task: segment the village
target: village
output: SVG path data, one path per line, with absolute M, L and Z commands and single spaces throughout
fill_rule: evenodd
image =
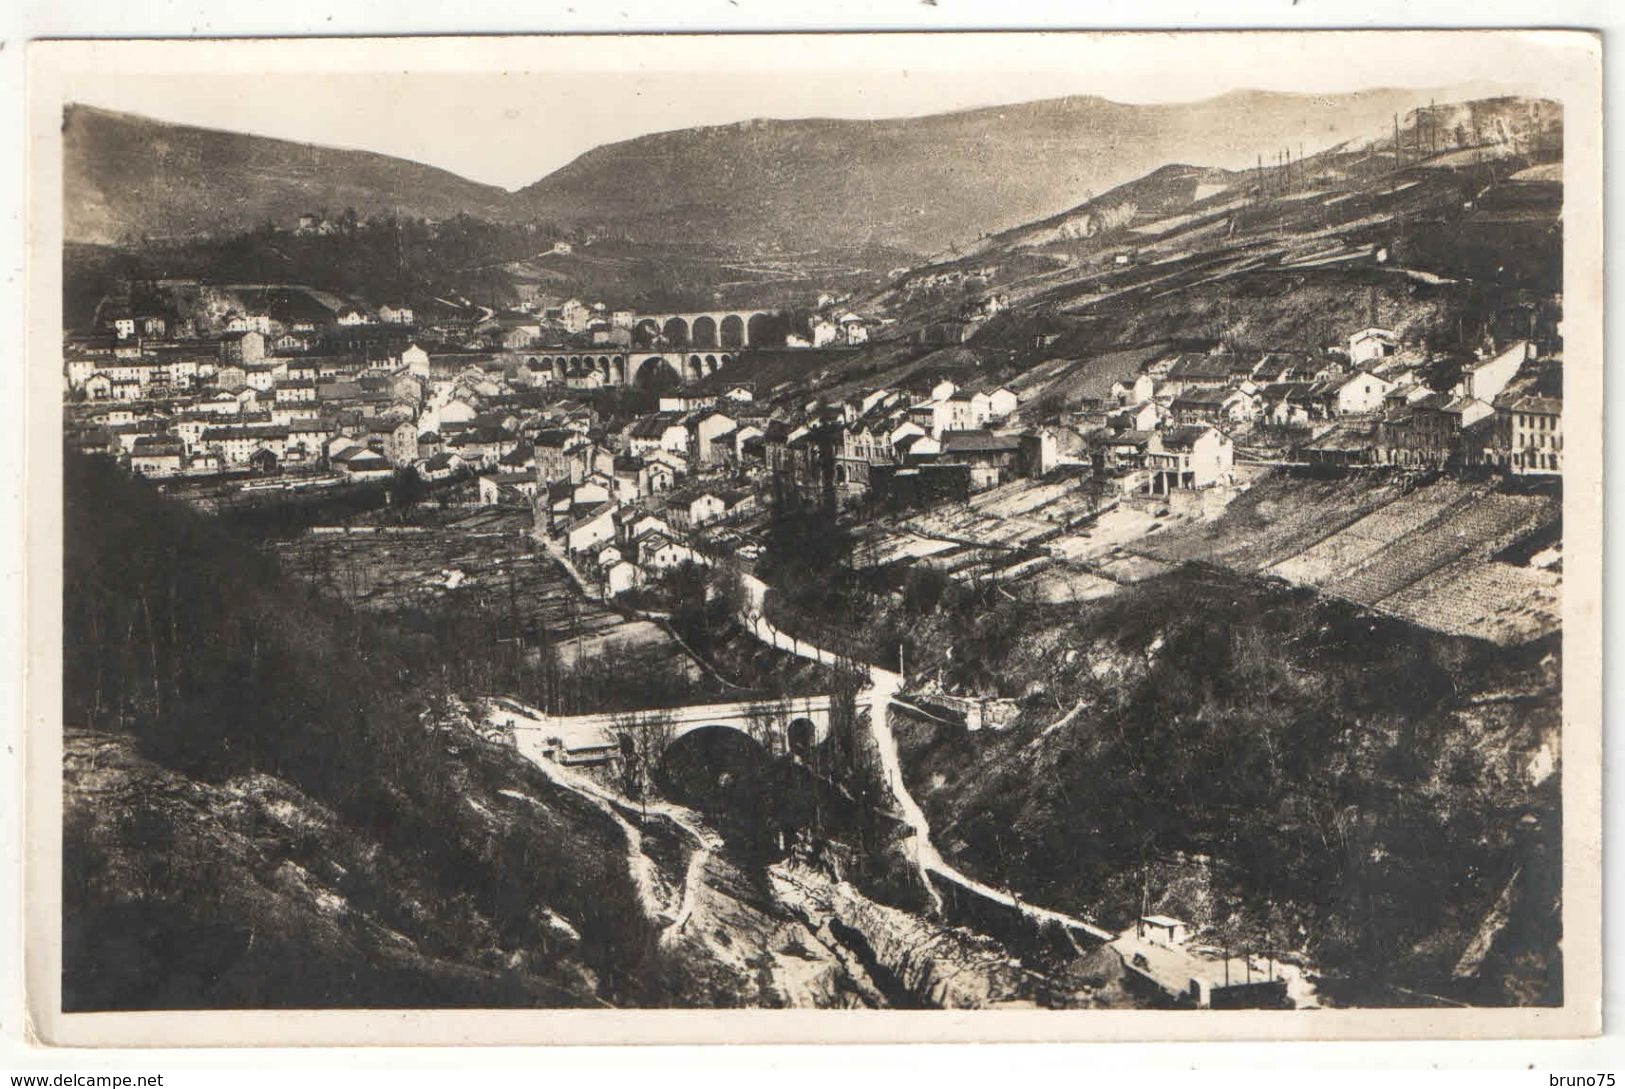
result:
M 806 338 L 779 326 L 778 344 L 766 344 L 762 313 L 652 317 L 575 300 L 498 314 L 480 306 L 454 320 L 423 321 L 406 304 L 361 305 L 297 287 L 230 292 L 191 286 L 216 304 L 207 318 L 109 300 L 94 331 L 66 338 L 67 441 L 169 487 L 280 493 L 371 483 L 458 496 L 461 504 L 523 510 L 541 538 L 601 597 L 615 598 L 685 563 L 706 564 L 723 551 L 749 562 L 772 489 L 786 487 L 831 500 L 831 516 L 854 517 L 888 540 L 890 559 L 926 559 L 956 541 L 941 527 L 924 553 L 894 531 L 983 509 L 969 539 L 1008 546 L 1033 543 L 1021 527 L 1035 519 L 1067 526 L 1119 506 L 1211 515 L 1269 470 L 1317 474 L 1462 474 L 1539 481 L 1562 473 L 1561 354 L 1524 339 L 1488 346 L 1447 372 L 1425 346 L 1371 325 L 1320 351 L 1166 347 L 1104 354 L 1103 361 L 1046 357 L 1047 337 L 1033 337 L 1031 366 L 999 384 L 963 367 L 913 368 L 903 381 L 826 395 L 784 368 L 786 357 L 810 375 L 820 359 L 879 339 L 907 337 L 929 363 L 941 323 L 904 332 L 890 319 L 865 320 L 827 293 L 815 300 Z M 1003 307 L 996 295 L 965 304 L 962 323 L 971 330 Z M 1001 511 L 1000 495 L 1042 486 L 1042 495 Z M 762 356 L 776 357 L 774 386 L 759 383 Z M 219 303 L 251 296 L 266 305 L 245 311 Z
M 945 241 L 904 246 L 874 231 L 833 244 L 793 209 L 757 210 L 699 245 L 680 216 L 641 219 L 637 207 L 586 217 L 470 189 L 446 202 L 329 210 L 346 196 L 299 190 L 250 226 L 75 246 L 64 255 L 62 390 L 77 715 L 94 728 L 147 731 L 142 750 L 197 775 L 292 768 L 366 830 L 421 820 L 424 874 L 473 873 L 445 902 L 490 919 L 433 947 L 453 956 L 500 944 L 556 898 L 569 926 L 529 943 L 532 970 L 564 948 L 591 957 L 593 994 L 618 1004 L 783 1005 L 1278 1008 L 1536 1003 L 1552 994 L 1561 806 L 1565 468 L 1561 114 L 1543 101 L 1493 99 L 1378 115 L 1367 137 L 1223 168 L 1165 163 L 1100 191 L 1069 181 L 1035 213 L 1001 208 Z

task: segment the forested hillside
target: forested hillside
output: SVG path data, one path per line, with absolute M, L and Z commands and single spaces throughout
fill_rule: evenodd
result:
M 166 499 L 103 461 L 70 456 L 66 463 L 64 623 L 65 773 L 64 997 L 68 1009 L 351 1006 L 681 1004 L 697 991 L 688 969 L 659 960 L 655 926 L 640 912 L 618 829 L 605 813 L 558 786 L 511 751 L 457 725 L 457 710 L 432 680 L 457 675 L 456 658 L 282 576 L 275 562 L 222 523 Z
M 905 745 L 910 782 L 939 830 L 939 843 L 989 880 L 1017 888 L 1034 901 L 1092 913 L 1113 926 L 1130 923 L 1148 894 L 1153 907 L 1209 927 L 1239 948 L 1291 951 L 1320 965 L 1330 997 L 1394 1000 L 1393 985 L 1480 1003 L 1559 1002 L 1560 795 L 1557 762 L 1556 644 L 1547 639 L 1511 655 L 1489 644 L 1439 635 L 1291 590 L 1192 565 L 1077 611 L 913 584 L 892 624 L 913 633 L 919 672 L 940 664 L 945 683 L 974 689 L 991 684 L 1022 699 L 1023 724 L 1003 734 L 957 735 L 924 724 L 909 728 Z M 1465 955 L 1481 932 L 1490 940 L 1477 959 Z

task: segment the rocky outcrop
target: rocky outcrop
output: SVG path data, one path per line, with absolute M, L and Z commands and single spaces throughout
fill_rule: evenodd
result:
M 999 943 L 967 931 L 941 926 L 920 917 L 870 900 L 848 883 L 834 881 L 805 867 L 778 865 L 768 872 L 777 900 L 801 914 L 825 946 L 837 950 L 856 978 L 867 980 L 888 1007 L 966 1009 L 1067 1005 L 1067 1001 L 1046 978 L 1019 965 Z

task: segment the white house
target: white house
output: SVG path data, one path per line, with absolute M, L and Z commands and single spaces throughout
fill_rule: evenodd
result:
M 574 486 L 571 495 L 573 504 L 577 506 L 588 506 L 611 500 L 614 489 L 613 483 L 606 484 L 603 477 L 596 475 Z
M 668 502 L 667 507 L 668 516 L 672 524 L 681 529 L 691 529 L 700 527 L 721 519 L 727 513 L 727 504 L 721 497 L 710 493 L 703 493 L 688 499 Z
M 848 312 L 839 318 L 839 324 L 842 342 L 854 347 L 868 342 L 868 330 L 867 325 L 863 318 L 853 313 Z
M 414 343 L 403 350 L 400 356 L 400 362 L 413 376 L 424 379 L 430 378 L 430 357 L 428 352 Z
M 1015 393 L 1006 387 L 1001 386 L 991 391 L 987 394 L 990 416 L 991 420 L 1004 420 L 1014 413 L 1019 404 L 1019 398 Z
M 628 542 L 634 542 L 651 533 L 658 533 L 672 537 L 672 529 L 665 520 L 654 514 L 640 511 L 632 513 L 622 524 L 623 539 Z
M 1129 406 L 1117 412 L 1111 414 L 1108 418 L 1110 424 L 1114 429 L 1132 431 L 1149 431 L 1155 429 L 1162 416 L 1162 410 L 1156 401 L 1149 400 L 1138 404 Z
M 984 426 L 992 416 L 990 397 L 985 392 L 957 391 L 944 402 L 948 409 L 948 418 L 947 429 L 957 431 L 978 429 Z
M 736 426 L 735 419 L 722 412 L 713 411 L 700 416 L 694 423 L 694 446 L 699 464 L 709 464 L 712 460 L 711 440 L 734 430 Z
M 614 516 L 615 512 L 613 505 L 606 503 L 570 527 L 565 534 L 566 549 L 572 553 L 585 552 L 602 543 L 614 540 L 616 527 Z
M 432 482 L 450 479 L 463 469 L 466 463 L 457 453 L 440 451 L 418 462 L 416 466 L 418 474 L 423 480 Z
M 384 455 L 368 448 L 357 446 L 350 446 L 329 459 L 332 465 L 346 476 L 355 479 L 377 479 L 390 475 L 393 471 L 389 461 Z
M 1386 396 L 1394 387 L 1393 383 L 1365 371 L 1358 371 L 1337 381 L 1328 396 L 1328 407 L 1333 414 L 1342 415 L 1367 414 L 1380 409 Z
M 80 388 L 97 371 L 97 364 L 95 360 L 85 359 L 69 361 L 66 365 L 67 382 L 70 388 Z
M 690 438 L 688 429 L 679 418 L 669 415 L 658 414 L 639 418 L 625 431 L 629 452 L 635 455 L 643 455 L 662 450 L 672 454 L 687 457 Z
M 641 538 L 638 543 L 639 561 L 645 569 L 657 572 L 668 570 L 687 562 L 703 564 L 705 560 L 692 549 L 662 534 L 654 533 Z
M 921 428 L 922 432 L 934 438 L 940 436 L 942 432 L 950 428 L 953 415 L 953 407 L 946 398 L 925 401 L 912 406 L 908 411 L 908 420 Z
M 498 472 L 481 475 L 477 480 L 480 505 L 492 506 L 519 498 L 532 499 L 538 491 L 538 482 L 533 474 L 519 472 L 511 473 Z
M 181 471 L 183 464 L 184 445 L 178 438 L 166 435 L 145 435 L 135 439 L 130 452 L 130 467 L 133 472 L 147 477 L 159 477 L 172 475 Z
M 1529 342 L 1520 340 L 1491 358 L 1479 361 L 1464 369 L 1462 394 L 1483 401 L 1492 401 L 1499 396 L 1525 362 L 1534 357 L 1533 347 Z
M 1200 488 L 1230 482 L 1233 476 L 1233 444 L 1229 437 L 1216 428 L 1201 425 L 1175 428 L 1154 434 L 1147 447 L 1146 467 L 1152 471 L 1151 491 L 1164 493 L 1179 488 Z
M 1399 343 L 1397 335 L 1390 330 L 1376 327 L 1369 327 L 1352 334 L 1348 340 L 1348 354 L 1351 362 L 1357 367 L 1395 354 Z
M 637 565 L 625 560 L 618 560 L 602 569 L 605 592 L 611 597 L 620 595 L 640 585 L 643 580 L 643 573 Z
M 1140 374 L 1131 380 L 1121 379 L 1114 382 L 1112 388 L 1112 395 L 1120 405 L 1128 405 L 1142 403 L 1151 399 L 1155 392 L 1155 380 L 1150 374 Z

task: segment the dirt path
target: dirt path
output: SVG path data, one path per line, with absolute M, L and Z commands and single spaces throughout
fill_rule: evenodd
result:
M 932 874 L 975 894 L 1022 913 L 1039 922 L 1059 923 L 1069 931 L 1082 931 L 1101 941 L 1111 941 L 1115 935 L 1086 921 L 1028 903 L 970 877 L 945 860 L 932 842 L 929 820 L 908 789 L 904 779 L 896 741 L 890 727 L 888 709 L 895 704 L 909 706 L 898 697 L 905 679 L 899 674 L 876 665 L 867 665 L 872 695 L 869 724 L 888 787 L 911 834 L 909 847 L 939 913 L 943 904 L 931 878 Z M 762 615 L 766 586 L 753 575 L 745 575 L 742 580 L 749 599 L 749 615 L 743 618 L 747 630 L 764 642 L 823 664 L 834 665 L 846 659 L 781 632 Z
M 556 784 L 573 791 L 607 814 L 619 826 L 627 843 L 628 865 L 647 918 L 666 921 L 659 938 L 663 945 L 675 941 L 694 916 L 711 857 L 722 845 L 721 837 L 705 825 L 697 813 L 675 804 L 653 800 L 637 803 L 564 766 L 528 751 L 523 739 L 517 745 L 519 752 Z M 625 816 L 629 813 L 656 815 L 682 831 L 694 845 L 685 868 L 683 885 L 670 900 L 662 895 L 657 866 L 643 850 L 641 829 Z M 536 709 L 510 698 L 503 698 L 504 717 L 530 720 L 539 724 L 543 715 Z M 521 738 L 539 736 L 537 731 L 518 730 L 515 735 Z

